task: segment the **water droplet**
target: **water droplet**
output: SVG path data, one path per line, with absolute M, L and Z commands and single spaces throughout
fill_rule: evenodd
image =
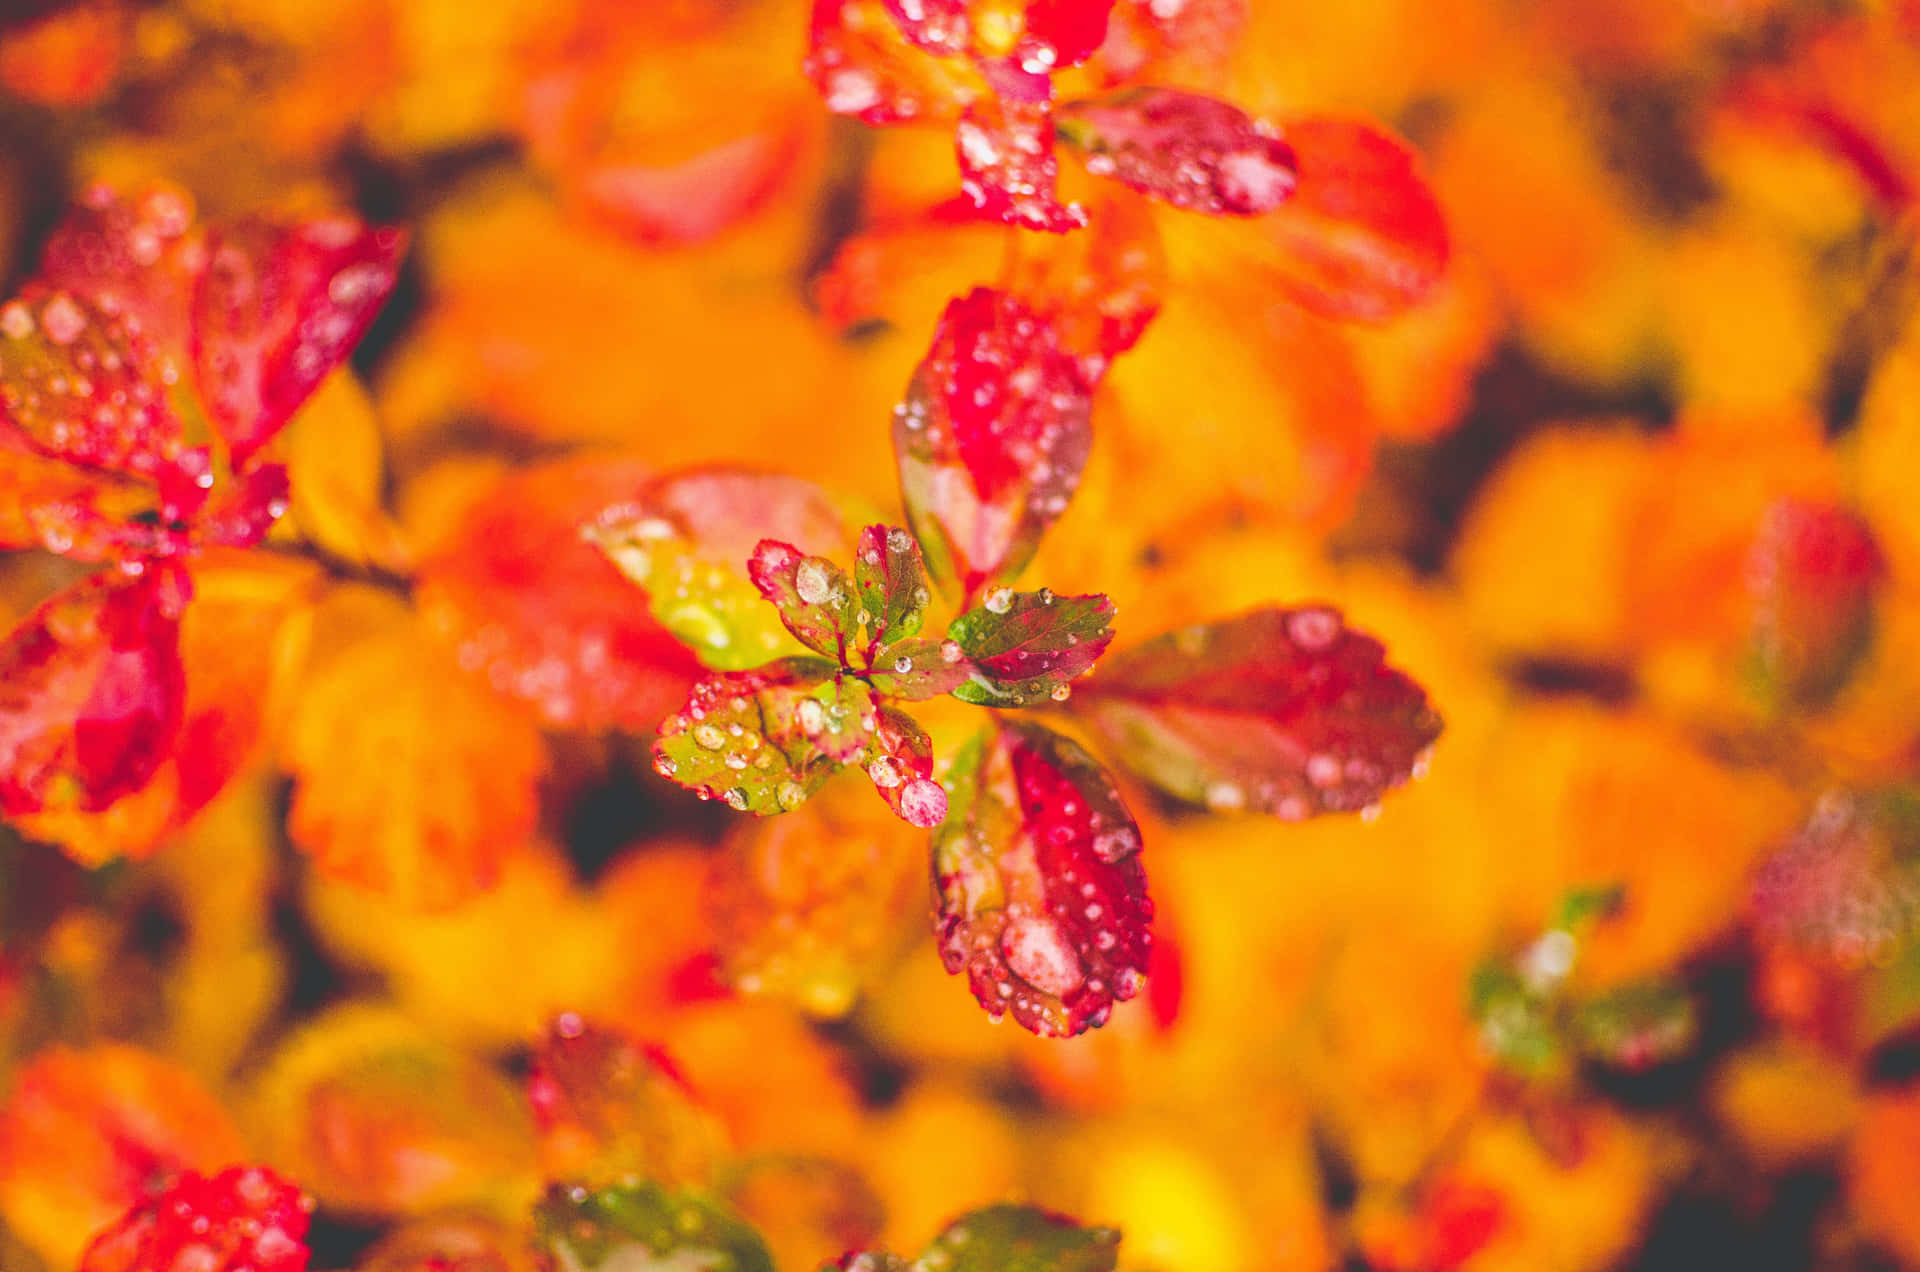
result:
M 961 647 L 956 641 L 948 640 L 941 643 L 939 650 L 942 660 L 948 664 L 957 663 L 961 659 L 963 652 Z
M 746 791 L 739 787 L 732 787 L 727 790 L 722 797 L 724 801 L 728 806 L 736 811 L 745 811 L 748 806 L 748 796 Z
M 1330 646 L 1340 634 L 1341 624 L 1338 615 L 1329 609 L 1317 608 L 1298 611 L 1288 616 L 1287 628 L 1290 638 L 1301 648 L 1310 651 L 1322 650 Z
M 889 789 L 899 786 L 904 779 L 898 762 L 891 757 L 881 756 L 874 759 L 867 769 L 868 775 L 875 785 L 883 789 Z
M 1085 978 L 1083 965 L 1063 930 L 1049 918 L 1024 917 L 1009 922 L 1002 938 L 1002 952 L 1010 969 L 1030 986 L 1055 997 L 1066 995 L 1079 987 Z
M 905 787 L 900 796 L 899 810 L 904 819 L 916 827 L 930 829 L 941 824 L 946 818 L 948 803 L 947 791 L 938 783 L 928 778 L 919 778 Z
M 41 323 L 49 340 L 58 345 L 69 345 L 81 335 L 86 325 L 86 316 L 70 297 L 62 293 L 54 296 L 44 307 L 41 314 Z
M 895 659 L 893 665 L 896 673 L 905 674 L 913 671 L 913 661 L 911 657 L 906 655 L 901 655 Z
M 1229 812 L 1241 810 L 1245 805 L 1245 794 L 1241 787 L 1231 782 L 1223 781 L 1211 784 L 1204 793 L 1204 800 L 1208 808 L 1216 812 Z
M 1059 702 L 1065 702 L 1069 700 L 1072 691 L 1070 685 L 1064 683 L 1055 687 L 1049 695 L 1052 701 Z
M 826 726 L 826 715 L 825 708 L 819 700 L 810 697 L 801 700 L 796 709 L 796 716 L 801 730 L 809 736 L 818 735 Z
M 34 333 L 35 325 L 31 315 L 25 305 L 17 301 L 13 301 L 0 308 L 0 331 L 12 339 L 23 339 Z
M 802 601 L 811 605 L 821 605 L 828 602 L 834 591 L 828 564 L 816 558 L 807 558 L 796 567 L 794 581 L 797 594 Z
M 912 536 L 902 528 L 893 528 L 888 531 L 887 538 L 887 546 L 890 552 L 902 554 L 907 553 L 913 546 Z
M 806 791 L 797 783 L 788 781 L 780 784 L 776 790 L 776 801 L 781 809 L 790 811 L 806 801 Z
M 1306 763 L 1306 774 L 1310 782 L 1323 789 L 1337 785 L 1341 781 L 1342 767 L 1337 758 L 1327 754 L 1316 754 L 1309 757 Z
M 1012 593 L 1009 588 L 1000 587 L 989 590 L 985 595 L 982 602 L 985 609 L 994 614 L 1004 614 L 1009 611 L 1012 601 Z
M 698 745 L 709 750 L 717 750 L 726 743 L 726 735 L 719 728 L 710 723 L 703 723 L 692 730 L 693 738 Z
M 664 777 L 671 779 L 677 771 L 677 762 L 670 756 L 663 753 L 655 757 L 654 766 L 657 773 Z

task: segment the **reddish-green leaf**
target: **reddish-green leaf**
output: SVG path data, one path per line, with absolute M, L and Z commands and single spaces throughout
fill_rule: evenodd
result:
M 656 770 L 705 799 L 720 798 L 735 810 L 769 815 L 791 810 L 806 800 L 838 767 L 861 760 L 879 719 L 870 693 L 859 679 L 838 676 L 838 666 L 820 659 L 787 659 L 753 671 L 714 675 L 696 684 L 682 710 L 664 721 L 653 747 Z
M 179 191 L 160 187 L 126 199 L 104 184 L 89 189 L 50 236 L 43 250 L 38 280 L 46 286 L 82 296 L 105 312 L 119 316 L 167 355 L 185 351 L 192 293 L 203 260 L 196 238 L 189 234 L 194 214 L 190 201 Z
M 1137 855 L 1141 837 L 1109 774 L 1076 743 L 1036 725 L 1003 721 L 964 747 L 949 775 L 950 810 L 932 841 L 940 952 L 950 973 L 965 971 L 976 999 L 996 1019 L 1009 1010 L 1023 1026 L 1041 1035 L 1067 1036 L 1105 1023 L 1115 1002 L 1133 997 L 1142 985 L 1151 943 L 1152 905 Z
M 1755 933 L 1763 945 L 1806 955 L 1823 964 L 1848 969 L 1890 962 L 1896 953 L 1920 937 L 1920 799 L 1910 789 L 1894 788 L 1875 792 L 1832 791 L 1824 795 L 1805 824 L 1763 863 L 1754 878 L 1747 910 Z
M 667 1272 L 671 1269 L 698 1269 L 702 1272 L 773 1272 L 773 1262 L 761 1238 L 750 1226 L 706 1195 L 691 1191 L 670 1192 L 653 1183 L 632 1182 L 598 1190 L 555 1184 L 534 1211 L 539 1243 L 548 1253 L 553 1266 L 568 1272 Z
M 974 669 L 957 642 L 951 639 L 920 638 L 902 642 L 885 651 L 876 662 L 869 679 L 877 695 L 901 701 L 921 701 L 952 692 L 972 677 Z
M 799 650 L 747 574 L 747 563 L 760 539 L 771 536 L 813 554 L 839 554 L 852 546 L 852 532 L 838 505 L 818 486 L 798 478 L 719 468 L 664 476 L 630 498 L 605 509 L 584 532 L 628 578 L 644 588 L 652 614 L 705 664 L 719 670 L 744 670 Z
M 969 678 L 950 691 L 963 701 L 985 706 L 1018 706 L 1048 698 L 1065 700 L 1070 682 L 1092 667 L 1112 640 L 1113 604 L 1103 594 L 1057 597 L 1049 590 L 1017 594 L 1002 588 L 989 591 L 980 606 L 956 618 L 949 628 L 949 638 L 956 643 L 970 668 Z
M 100 574 L 43 604 L 0 644 L 0 810 L 12 815 L 67 807 L 96 812 L 146 784 L 171 749 L 182 719 L 185 691 L 179 647 L 179 618 L 187 584 L 177 567 L 154 564 L 135 574 Z
M 1406 143 L 1364 121 L 1309 117 L 1286 123 L 1281 134 L 1295 155 L 1298 177 L 1293 196 L 1258 222 L 1264 235 L 1279 247 L 1276 280 L 1308 307 L 1334 317 L 1379 322 L 1422 300 L 1444 272 L 1449 253 L 1448 234 L 1437 199 L 1419 170 L 1416 156 Z
M 905 529 L 876 525 L 867 527 L 861 535 L 853 578 L 868 639 L 867 656 L 871 663 L 887 648 L 919 633 L 925 611 L 931 599 L 924 563 L 917 540 Z
M 233 1167 L 207 1178 L 190 1171 L 179 1175 L 163 1190 L 135 1205 L 125 1216 L 95 1237 L 81 1258 L 80 1272 L 288 1272 L 304 1272 L 310 1258 L 306 1238 L 314 1202 L 298 1186 L 263 1167 Z
M 933 754 L 930 736 L 912 718 L 896 708 L 882 706 L 878 711 L 878 720 L 869 743 L 866 773 L 884 800 L 905 822 L 923 829 L 932 829 L 944 821 L 948 808 L 947 790 L 932 778 Z
M 763 597 L 775 607 L 783 624 L 803 645 L 846 666 L 849 646 L 856 634 L 853 585 L 843 570 L 824 557 L 808 556 L 792 545 L 773 539 L 763 539 L 757 544 L 748 563 L 749 576 Z
M 1030 560 L 1046 528 L 1062 514 L 1078 485 L 1090 445 L 1090 384 L 1077 360 L 1061 347 L 1051 327 L 1021 301 L 993 290 L 978 289 L 950 304 L 894 418 L 893 434 L 905 506 L 937 587 L 970 600 L 988 586 L 1009 580 Z
M 1174 631 L 1108 658 L 1098 674 L 1077 688 L 1072 709 L 1109 747 L 1126 769 L 1181 799 L 1222 811 L 1249 809 L 1296 821 L 1318 813 L 1362 810 L 1413 775 L 1443 726 L 1416 682 L 1386 664 L 1380 642 L 1351 628 L 1329 607 L 1262 609 L 1228 620 Z
M 1257 215 L 1274 209 L 1292 195 L 1296 184 L 1296 162 L 1291 148 L 1270 128 L 1229 104 L 1204 95 L 1163 88 L 1133 88 L 1101 98 L 1069 103 L 1058 110 L 1060 137 L 1083 154 L 1087 169 L 1183 209 L 1218 215 Z
M 1003 1203 L 976 1209 L 953 1220 L 933 1241 L 919 1260 L 911 1264 L 886 1250 L 852 1253 L 824 1266 L 842 1272 L 904 1272 L 911 1267 L 939 1268 L 949 1272 L 1111 1272 L 1117 1262 L 1120 1232 L 1108 1227 L 1083 1227 L 1069 1217 L 1032 1206 Z
M 407 236 L 395 228 L 369 228 L 347 217 L 284 225 L 250 220 L 209 232 L 206 265 L 195 296 L 191 344 L 202 397 L 212 421 L 239 464 L 272 438 L 361 338 L 396 282 Z
M 1774 704 L 1818 707 L 1842 688 L 1871 638 L 1875 596 L 1886 580 L 1887 564 L 1869 528 L 1859 518 L 1837 506 L 1784 498 L 1769 507 L 1749 555 L 1747 574 L 1754 602 L 1749 666 L 1762 696 Z
M 1059 173 L 1050 103 L 989 95 L 970 103 L 962 114 L 955 137 L 963 193 L 985 217 L 1021 228 L 1062 234 L 1085 226 L 1088 214 L 1078 204 L 1062 204 L 1054 191 Z

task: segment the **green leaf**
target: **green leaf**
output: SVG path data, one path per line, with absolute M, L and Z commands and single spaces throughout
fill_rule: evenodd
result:
M 1694 1002 L 1680 982 L 1662 978 L 1621 986 L 1579 1003 L 1572 1015 L 1571 1030 L 1575 1044 L 1584 1055 L 1614 1067 L 1632 1070 L 1644 1069 L 1683 1056 L 1698 1040 L 1699 1024 Z
M 771 1255 L 756 1231 L 717 1202 L 693 1191 L 671 1192 L 651 1183 L 636 1183 L 595 1191 L 579 1186 L 554 1185 L 535 1209 L 537 1240 L 563 1272 L 775 1272 Z
M 719 798 L 737 810 L 769 815 L 791 810 L 807 800 L 839 767 L 862 759 L 879 716 L 866 685 L 822 659 L 790 659 L 749 672 L 722 673 L 697 683 L 682 710 L 664 721 L 653 747 L 656 771 L 706 799 Z
M 749 575 L 761 595 L 774 606 L 784 626 L 803 644 L 845 666 L 848 662 L 848 649 L 855 636 L 852 584 L 840 567 L 823 557 L 807 556 L 791 544 L 765 538 L 757 544 L 748 564 Z
M 1568 1061 L 1554 1004 L 1548 998 L 1530 988 L 1509 964 L 1491 960 L 1476 969 L 1469 983 L 1469 1012 L 1478 1029 L 1481 1045 L 1502 1067 L 1530 1077 L 1540 1077 L 1563 1069 Z
M 627 577 L 644 589 L 652 615 L 711 669 L 738 672 L 803 652 L 747 575 L 747 561 L 759 540 L 771 536 L 813 553 L 838 554 L 852 547 L 852 528 L 837 503 L 818 486 L 800 479 L 731 469 L 714 469 L 671 475 L 649 484 L 632 499 L 608 508 L 582 531 Z
M 868 635 L 867 659 L 877 665 L 884 650 L 919 633 L 931 595 L 919 545 L 910 531 L 875 524 L 864 529 L 857 552 L 854 579 L 863 623 Z
M 1071 1218 L 1033 1206 L 1002 1204 L 978 1209 L 961 1216 L 937 1236 L 919 1262 L 924 1267 L 940 1267 L 946 1272 L 1112 1272 L 1117 1263 L 1120 1232 L 1110 1227 L 1083 1227 Z
M 1113 604 L 1102 594 L 1058 597 L 1048 590 L 1020 594 L 1001 589 L 988 592 L 980 606 L 956 618 L 947 632 L 971 665 L 970 677 L 951 691 L 960 700 L 983 706 L 1018 706 L 1051 698 L 1065 699 L 1068 683 L 1091 668 L 1112 641 Z

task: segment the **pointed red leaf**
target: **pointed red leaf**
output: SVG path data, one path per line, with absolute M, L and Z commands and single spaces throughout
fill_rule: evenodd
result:
M 924 829 L 933 829 L 944 820 L 949 806 L 945 788 L 932 779 L 933 754 L 930 736 L 909 716 L 893 707 L 881 707 L 868 749 L 867 774 L 884 801 L 908 824 Z
M 304 1272 L 310 1258 L 306 1238 L 314 1202 L 299 1187 L 265 1168 L 235 1166 L 208 1179 L 190 1170 L 173 1179 L 164 1190 L 135 1205 L 126 1215 L 95 1237 L 81 1258 L 80 1272 L 296 1272 Z
M 1870 529 L 1857 516 L 1837 506 L 1790 498 L 1777 501 L 1767 511 L 1748 558 L 1747 576 L 1754 603 L 1750 655 L 1752 671 L 1764 696 L 1775 703 L 1816 707 L 1830 700 L 1845 683 L 1872 635 L 1874 599 L 1886 580 L 1888 566 Z
M 948 782 L 953 804 L 933 839 L 940 953 L 949 973 L 966 971 L 974 996 L 996 1020 L 1009 1009 L 1024 1027 L 1044 1036 L 1070 1036 L 1105 1023 L 1115 1002 L 1131 998 L 1141 987 L 1150 951 L 1152 906 L 1138 857 L 1140 834 L 1109 774 L 1077 744 L 1040 726 L 1006 720 L 974 740 L 956 758 Z
M 773 539 L 762 539 L 747 562 L 749 576 L 764 598 L 776 608 L 783 624 L 805 646 L 832 659 L 843 666 L 847 664 L 848 650 L 856 635 L 854 586 L 843 570 L 825 558 L 806 555 L 792 545 Z
M 145 785 L 170 750 L 180 726 L 185 693 L 179 646 L 179 617 L 186 583 L 176 568 L 153 565 L 136 574 L 99 574 L 42 605 L 0 644 L 0 810 L 13 815 L 69 806 L 95 812 Z
M 893 644 L 918 634 L 926 607 L 932 601 L 919 544 L 907 530 L 876 524 L 863 529 L 857 553 L 854 578 L 862 619 L 868 635 L 867 657 L 869 662 Z
M 1171 632 L 1106 659 L 1097 675 L 1077 687 L 1070 710 L 1101 738 L 1125 769 L 1179 798 L 1220 811 L 1251 809 L 1298 821 L 1314 814 L 1363 810 L 1414 774 L 1442 727 L 1419 685 L 1384 663 L 1384 648 L 1372 637 L 1347 627 L 1332 608 L 1308 607 L 1290 610 L 1262 609 L 1235 618 Z
M 965 108 L 956 130 L 956 147 L 963 193 L 984 216 L 1016 227 L 1062 234 L 1087 224 L 1086 210 L 1076 204 L 1061 204 L 1055 193 L 1058 169 L 1052 112 L 1048 103 L 997 96 L 979 98 Z
M 1306 306 L 1330 316 L 1371 321 L 1384 320 L 1420 301 L 1440 278 L 1450 254 L 1447 231 L 1437 199 L 1419 169 L 1417 156 L 1405 142 L 1364 121 L 1309 117 L 1288 122 L 1280 132 L 1296 159 L 1298 175 L 1294 196 L 1259 222 L 1263 234 L 1281 250 L 1273 261 L 1279 280 Z
M 1069 683 L 1093 667 L 1112 640 L 1113 603 L 1103 594 L 1057 597 L 1049 589 L 1034 593 L 1012 593 L 1003 588 L 988 591 L 982 605 L 953 620 L 948 633 L 972 668 L 969 678 L 951 692 L 961 700 L 984 706 L 1020 706 L 1051 697 L 1064 701 Z
M 202 397 L 214 424 L 240 464 L 275 435 L 326 376 L 348 356 L 395 285 L 407 236 L 395 228 L 369 228 L 348 217 L 281 225 L 258 221 L 241 222 L 208 233 L 206 268 L 195 297 L 191 349 Z
M 1292 150 L 1274 131 L 1228 103 L 1204 95 L 1163 88 L 1135 88 L 1101 98 L 1070 103 L 1059 108 L 1060 137 L 1082 154 L 1088 170 L 1181 208 L 1216 215 L 1256 216 L 1276 208 L 1294 194 L 1297 164 Z
M 1060 346 L 1051 327 L 1019 300 L 995 291 L 980 288 L 950 304 L 895 416 L 893 433 L 905 506 L 935 583 L 950 594 L 972 597 L 989 584 L 1012 578 L 1031 558 L 1044 531 L 1064 510 L 1080 479 L 1090 445 L 1091 386 L 1077 360 Z
M 913 120 L 949 120 L 957 115 L 959 108 L 985 90 L 977 74 L 963 61 L 933 57 L 911 43 L 881 0 L 815 0 L 810 29 L 810 44 L 803 68 L 833 113 L 853 116 L 870 125 L 884 125 Z

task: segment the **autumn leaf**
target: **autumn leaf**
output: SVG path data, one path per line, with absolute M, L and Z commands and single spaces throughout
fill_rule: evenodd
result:
M 1080 153 L 1089 171 L 1118 181 L 1180 209 L 1214 215 L 1254 216 L 1274 209 L 1291 197 L 1296 184 L 1296 161 L 1292 150 L 1275 130 L 1257 122 L 1232 105 L 1203 95 L 1165 88 L 1130 88 L 1102 98 L 1074 101 L 1058 110 L 1060 137 Z
M 1870 529 L 1853 514 L 1834 506 L 1787 498 L 1769 506 L 1747 561 L 1747 578 L 1754 604 L 1748 663 L 1764 700 L 1815 708 L 1829 701 L 1842 688 L 1870 641 L 1875 601 L 1887 578 L 1887 563 Z
M 904 641 L 885 651 L 867 678 L 877 695 L 897 701 L 922 701 L 952 692 L 968 681 L 975 671 L 957 641 L 951 639 L 917 638 Z
M 261 1166 L 232 1166 L 209 1178 L 190 1171 L 182 1174 L 155 1196 L 142 1200 L 115 1224 L 96 1236 L 82 1257 L 79 1272 L 145 1272 L 189 1266 L 208 1272 L 305 1272 L 310 1252 L 305 1241 L 313 1202 L 295 1185 Z
M 558 728 L 651 730 L 681 699 L 700 671 L 699 663 L 647 607 L 603 552 L 581 538 L 579 526 L 609 505 L 647 487 L 648 473 L 635 461 L 594 457 L 558 461 L 524 468 L 492 486 L 459 521 L 442 547 L 420 565 L 416 599 L 425 623 L 448 643 L 460 664 L 479 671 L 494 688 L 532 703 L 546 722 Z
M 935 584 L 951 595 L 972 598 L 991 584 L 1010 580 L 1031 558 L 1043 533 L 1064 511 L 1079 482 L 1091 442 L 1089 416 L 1091 387 L 1073 356 L 1061 348 L 1051 328 L 1021 301 L 986 288 L 949 303 L 926 355 L 894 416 L 893 437 L 906 509 Z
M 191 345 L 201 395 L 216 428 L 240 466 L 272 437 L 360 340 L 396 283 L 407 235 L 396 228 L 368 228 L 349 218 L 312 219 L 287 226 L 253 219 L 211 229 L 207 235 L 206 262 L 194 299 Z
M 1089 202 L 1088 230 L 1063 240 L 1019 239 L 1014 245 L 1016 273 L 1010 290 L 1037 313 L 1045 314 L 1061 345 L 1078 355 L 1087 381 L 1097 382 L 1115 357 L 1134 347 L 1164 304 L 1169 283 L 1167 255 L 1151 204 L 1144 196 L 1110 186 Z
M 1018 706 L 1048 698 L 1064 700 L 1069 683 L 1092 667 L 1112 640 L 1113 603 L 1102 595 L 1060 597 L 1045 589 L 1034 593 L 1013 593 L 1004 588 L 989 591 L 980 606 L 956 618 L 949 628 L 949 638 L 958 644 L 971 669 L 969 679 L 951 691 L 960 700 L 984 706 Z
M 182 720 L 186 691 L 179 647 L 181 610 L 186 598 L 186 577 L 175 568 L 157 565 L 134 573 L 100 574 L 46 602 L 0 643 L 0 809 L 10 816 L 59 809 L 99 810 L 145 785 L 173 748 Z
M 943 822 L 949 806 L 946 790 L 932 778 L 933 756 L 931 737 L 909 715 L 891 706 L 880 706 L 866 755 L 866 774 L 890 809 L 909 824 L 922 829 L 931 829 Z
M 1337 611 L 1323 607 L 1256 610 L 1236 618 L 1180 629 L 1105 659 L 1098 674 L 1077 687 L 1069 709 L 1108 745 L 1126 769 L 1178 798 L 1222 812 L 1250 809 L 1298 821 L 1314 814 L 1363 810 L 1414 774 L 1442 726 L 1417 683 L 1384 664 L 1384 648 L 1373 638 L 1346 626 Z
M 930 57 L 910 42 L 882 0 L 814 0 L 804 69 L 832 113 L 853 116 L 872 126 L 920 120 L 942 121 L 954 119 L 960 106 L 984 90 L 977 74 L 964 63 Z
M 804 802 L 840 766 L 860 760 L 877 721 L 871 694 L 859 679 L 840 676 L 837 666 L 819 659 L 786 659 L 754 671 L 717 674 L 697 683 L 683 708 L 664 722 L 653 747 L 655 770 L 706 799 L 719 798 L 734 809 L 764 816 L 789 811 Z
M 933 836 L 938 946 L 949 973 L 965 971 L 976 999 L 995 1019 L 1010 1009 L 1021 1025 L 1042 1036 L 1070 1036 L 1105 1023 L 1115 1002 L 1132 998 L 1142 985 L 1149 950 L 1152 907 L 1137 854 L 1142 839 L 1109 774 L 1076 743 L 1037 725 L 1001 720 L 956 755 L 946 783 L 953 796 L 948 816 Z
M 824 558 L 843 553 L 852 546 L 853 533 L 839 506 L 819 487 L 803 479 L 722 468 L 670 475 L 609 506 L 586 526 L 585 533 L 630 580 L 645 590 L 651 613 L 707 666 L 722 671 L 745 670 L 800 650 L 747 574 L 748 561 L 762 538 L 773 538 Z
M 467 1211 L 424 1216 L 391 1229 L 361 1255 L 356 1264 L 357 1272 L 541 1272 L 521 1225 L 511 1224 L 499 1218 Z
M 543 1174 L 598 1185 L 641 1176 L 666 1184 L 697 1184 L 710 1177 L 721 1145 L 718 1124 L 696 1101 L 664 1052 L 570 1013 L 555 1018 L 535 1049 L 526 1089 L 539 1131 Z M 766 825 L 786 825 L 786 818 Z
M 909 531 L 875 524 L 862 531 L 855 562 L 854 583 L 868 640 L 865 653 L 869 664 L 873 664 L 881 652 L 918 633 L 931 598 L 920 547 Z
M 87 189 L 49 236 L 41 254 L 38 281 L 47 287 L 81 296 L 102 310 L 124 316 L 129 337 L 148 342 L 162 356 L 162 379 L 181 373 L 171 358 L 187 349 L 192 295 L 203 260 L 193 233 L 194 207 L 188 194 L 172 186 L 156 185 L 124 197 L 111 186 L 100 184 Z
M 1021 228 L 1058 234 L 1078 229 L 1087 224 L 1087 213 L 1081 205 L 1060 202 L 1054 189 L 1059 175 L 1052 112 L 1046 99 L 1035 101 L 989 95 L 967 105 L 956 128 L 955 143 L 963 193 L 983 217 Z
M 698 1267 L 711 1272 L 773 1272 L 772 1259 L 758 1233 L 719 1204 L 697 1192 L 670 1192 L 653 1183 L 633 1182 L 596 1191 L 578 1186 L 554 1185 L 534 1212 L 539 1243 L 551 1253 L 562 1272 L 595 1272 L 600 1269 L 628 1269 L 634 1272 L 666 1272 L 674 1268 Z
M 1898 787 L 1874 791 L 1830 791 L 1821 797 L 1803 824 L 1761 862 L 1753 877 L 1747 901 L 1747 920 L 1762 946 L 1791 952 L 1825 966 L 1850 971 L 1888 964 L 1920 937 L 1920 798 L 1911 790 Z
M 805 646 L 834 660 L 837 665 L 847 665 L 849 643 L 859 628 L 853 613 L 854 598 L 852 582 L 841 568 L 822 557 L 807 556 L 794 546 L 771 539 L 760 540 L 748 562 L 748 574 L 762 595 L 775 608 L 788 631 Z
M 451 662 L 411 613 L 399 612 L 354 639 L 310 672 L 287 722 L 282 761 L 296 783 L 288 824 L 291 837 L 324 872 L 423 909 L 444 908 L 494 884 L 504 855 L 516 849 L 535 826 L 538 782 L 546 755 L 538 729 L 527 713 Z

